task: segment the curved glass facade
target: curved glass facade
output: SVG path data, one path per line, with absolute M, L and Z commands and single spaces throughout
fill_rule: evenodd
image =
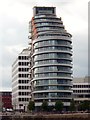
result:
M 71 83 L 72 79 L 72 47 L 71 34 L 67 33 L 67 31 L 66 31 L 62 21 L 61 18 L 56 18 L 58 17 L 54 14 L 47 14 L 47 11 L 46 13 L 41 10 L 42 12 L 38 11 L 38 15 L 36 12 L 35 14 L 31 21 L 31 36 L 32 40 L 31 51 L 31 74 L 32 74 L 31 78 L 32 92 L 31 92 L 33 100 L 38 103 L 43 101 L 45 98 L 49 103 L 49 101 L 54 102 L 56 102 L 56 100 L 60 100 L 60 99 L 64 102 L 70 102 L 70 101 L 72 98 L 72 89 L 71 91 L 72 85 Z M 34 7 L 37 8 L 34 10 L 37 10 L 38 7 Z M 69 106 L 69 104 L 66 105 Z

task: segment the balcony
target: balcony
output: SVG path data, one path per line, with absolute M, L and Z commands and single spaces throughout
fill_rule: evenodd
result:
M 42 27 L 40 28 L 44 27 L 43 28 L 47 26 L 48 27 L 62 27 L 63 29 L 64 25 L 62 24 L 52 24 L 48 23 L 46 24 L 42 24 L 38 23 L 39 24 L 36 24 L 37 29 L 38 28 Z
M 72 51 L 59 50 L 50 50 L 52 51 L 48 50 L 48 49 L 47 47 L 47 51 L 43 51 L 34 53 L 32 56 L 33 58 L 33 56 L 42 54 L 49 53 L 63 53 L 72 55 Z M 56 57 L 58 57 L 57 54 Z M 49 55 L 48 56 L 49 58 Z
M 66 40 L 72 42 L 70 37 L 66 36 L 62 36 L 62 33 L 59 37 L 56 33 L 56 35 L 52 34 L 54 36 L 45 36 L 39 37 L 39 38 L 34 40 L 33 43 L 34 44 L 36 42 L 47 40 L 51 40 L 55 39 L 60 40 L 61 39 L 62 40 Z
M 72 99 L 71 96 L 60 96 L 62 97 L 58 96 L 55 96 L 51 97 L 47 96 L 43 97 L 42 96 L 40 97 L 39 95 L 38 97 L 34 97 L 34 100 L 47 99 L 63 99 L 61 100 L 66 99 Z
M 58 92 L 56 93 L 62 92 L 63 93 L 64 92 L 69 93 L 73 93 L 73 91 L 71 90 L 41 90 L 39 91 L 35 91 L 31 92 L 34 94 L 35 93 L 51 93 Z
M 41 19 L 35 19 L 34 22 L 36 23 L 40 22 L 38 23 L 43 22 L 52 22 L 63 23 L 61 20 L 62 19 L 56 19 L 58 18 L 54 19 L 44 18 L 45 19 L 39 18 Z M 51 17 L 50 16 L 50 18 L 51 18 Z

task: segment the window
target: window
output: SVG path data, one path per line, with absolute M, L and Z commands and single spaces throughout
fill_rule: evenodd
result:
M 18 62 L 18 65 L 21 65 L 21 62 Z
M 21 101 L 21 98 L 17 99 L 20 101 Z
M 18 59 L 21 60 L 21 56 L 19 56 Z

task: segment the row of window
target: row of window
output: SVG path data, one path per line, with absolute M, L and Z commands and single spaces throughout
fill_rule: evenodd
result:
M 19 56 L 18 59 L 21 60 L 28 60 L 28 56 Z
M 50 21 L 47 22 L 43 21 L 45 22 L 40 22 L 36 25 L 59 25 L 63 23 L 57 22 L 51 22 L 53 21 L 49 22 Z
M 29 62 L 26 61 L 28 60 L 19 62 L 13 66 L 12 71 L 13 73 L 17 67 L 20 66 L 28 66 Z
M 46 40 L 38 42 L 35 43 L 34 46 L 36 48 L 40 46 L 51 45 L 55 45 L 53 46 L 58 45 L 65 45 L 70 46 L 72 44 L 70 42 L 66 40 L 61 39 L 59 40 Z
M 43 14 L 43 12 L 47 13 L 47 11 L 50 12 L 52 11 L 51 15 L 52 14 L 54 14 L 55 13 L 54 8 L 55 7 L 38 7 L 37 9 L 36 7 L 36 12 L 37 14 L 42 12 Z M 48 14 L 50 14 L 49 12 Z
M 67 72 L 71 72 L 71 68 L 69 67 L 56 66 L 47 66 L 43 67 L 38 67 L 34 69 L 34 73 L 37 73 L 40 72 L 38 73 L 51 71 L 54 72 L 63 71 Z
M 52 7 L 53 8 L 47 7 L 39 7 L 37 8 L 36 9 L 36 14 L 40 14 L 45 12 L 46 15 L 46 13 L 49 14 L 54 14 L 54 8 Z M 37 18 L 39 16 L 34 17 Z
M 41 37 L 39 38 L 44 37 L 50 36 L 51 38 L 51 36 L 55 37 L 56 36 L 61 36 L 59 37 L 64 36 L 66 37 L 64 38 L 68 37 L 72 37 L 71 36 L 70 34 L 63 33 L 59 34 L 61 33 L 57 34 L 53 33 L 54 34 L 46 33 L 48 34 L 43 33 L 45 34 L 39 34 L 38 37 Z M 62 31 L 64 32 L 63 29 Z M 60 31 L 60 30 L 59 29 L 59 31 Z
M 59 29 L 57 28 L 61 27 L 59 28 L 64 27 L 62 23 L 54 23 L 56 22 L 52 23 L 48 22 L 49 23 L 45 22 L 41 22 L 37 24 L 36 25 L 37 28 L 41 28 L 45 27 L 46 29 L 46 27 L 50 28 L 50 26 L 52 30 L 55 26 L 56 28 L 54 29 Z M 33 29 L 33 28 L 32 27 L 32 29 Z
M 20 101 L 29 101 L 29 98 L 21 98 L 17 99 Z
M 18 77 L 23 77 L 27 78 L 28 76 L 28 74 L 18 74 Z
M 44 53 L 46 54 L 41 54 L 34 56 L 34 60 L 37 61 L 35 60 L 39 60 L 43 58 L 44 59 L 45 58 L 49 59 L 52 58 L 56 59 L 57 58 L 62 58 L 60 59 L 65 58 L 67 59 L 68 57 L 70 60 L 71 56 L 70 54 L 58 53 Z
M 49 97 L 60 96 L 71 95 L 71 93 L 63 92 L 58 92 L 60 93 L 54 92 L 50 93 L 35 93 L 34 96 L 37 97 L 42 97 L 40 96 L 44 97 L 48 96 Z
M 10 102 L 11 100 L 11 96 L 9 97 L 5 96 L 7 97 L 2 97 L 2 101 L 4 102 L 7 101 L 5 102 Z M 1 101 L 0 100 L 0 102 L 1 102 Z
M 71 77 L 71 74 L 69 73 L 42 73 L 40 74 L 39 72 L 37 75 L 36 73 L 33 77 L 37 78 L 38 77 Z
M 36 95 L 35 98 L 47 98 L 45 97 L 49 98 L 60 97 L 64 97 L 62 98 L 67 97 L 65 98 L 70 97 L 72 96 L 70 95 L 64 95 L 58 94 L 60 95 L 54 95 L 48 96 L 50 95 L 41 96 L 43 95 L 39 96 L 41 95 Z
M 73 90 L 74 93 L 90 93 L 90 90 Z
M 37 85 L 43 85 L 56 84 L 70 84 L 71 86 L 71 81 L 69 80 L 63 80 L 59 79 L 61 80 L 58 79 L 54 80 L 56 79 L 52 79 L 50 80 L 38 80 L 34 81 L 34 86 Z
M 58 29 L 56 30 L 61 30 L 62 27 L 64 30 L 64 26 L 62 25 L 60 26 L 46 26 L 42 27 L 44 26 L 41 27 L 41 26 L 37 28 L 37 31 L 43 31 L 44 29 L 44 31 L 48 30 L 52 30 L 52 29 L 54 30 Z
M 55 102 L 61 99 L 62 98 L 54 98 L 53 100 L 53 97 L 50 101 L 53 102 Z M 66 98 L 64 99 L 63 97 L 62 102 L 70 102 L 70 101 L 69 97 L 67 100 Z M 43 99 L 36 99 L 35 102 L 43 102 Z M 49 98 L 46 97 L 45 99 L 48 99 L 44 101 L 48 101 L 49 102 Z
M 73 85 L 73 88 L 90 88 L 90 85 Z
M 23 66 L 28 66 L 29 62 L 18 62 L 18 65 Z
M 90 98 L 90 95 L 74 95 L 74 98 Z
M 67 47 L 61 47 L 63 46 L 59 47 L 60 46 L 54 47 L 56 46 L 49 47 L 45 46 L 47 47 L 44 47 L 36 49 L 35 49 L 34 53 L 35 52 L 48 51 L 58 50 L 65 51 L 71 51 L 71 49 Z
M 19 80 L 18 83 L 29 83 L 29 80 Z
M 42 61 L 37 61 L 36 60 L 35 65 L 44 64 L 55 64 L 59 63 L 62 64 L 60 63 L 65 64 L 70 64 L 72 63 L 68 60 L 40 60 Z
M 35 91 L 42 90 L 71 90 L 71 87 L 65 86 L 39 86 L 34 88 Z
M 41 18 L 42 16 L 35 16 L 35 21 L 48 21 L 49 20 L 54 21 L 58 22 L 56 21 L 60 22 L 61 20 L 61 18 L 49 17 L 47 16 L 46 18 L 44 15 L 43 18 Z M 39 19 L 36 19 L 37 18 Z
M 0 92 L 0 95 L 5 96 L 11 96 L 11 92 Z

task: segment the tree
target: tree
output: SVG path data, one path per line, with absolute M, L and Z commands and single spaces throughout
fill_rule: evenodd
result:
M 62 111 L 63 109 L 63 105 L 62 101 L 58 101 L 60 100 L 56 101 L 55 106 L 56 111 Z
M 28 105 L 28 110 L 32 111 L 35 110 L 35 105 L 34 101 L 30 101 Z
M 80 102 L 78 106 L 78 110 L 80 111 L 83 110 L 83 102 Z
M 85 101 L 83 102 L 84 106 L 83 104 L 84 110 L 90 110 L 90 101 Z
M 52 105 L 48 107 L 48 111 L 50 112 L 54 110 L 54 105 Z
M 72 111 L 76 111 L 75 101 L 72 99 L 70 105 L 69 110 Z
M 48 102 L 47 101 L 43 101 L 42 105 L 41 106 L 42 110 L 44 111 L 48 111 Z
M 4 110 L 3 109 L 3 103 L 0 99 L 0 111 Z
M 90 102 L 88 101 L 82 101 L 84 102 L 80 102 L 78 108 L 78 110 L 84 110 L 82 111 L 89 110 L 90 110 Z

